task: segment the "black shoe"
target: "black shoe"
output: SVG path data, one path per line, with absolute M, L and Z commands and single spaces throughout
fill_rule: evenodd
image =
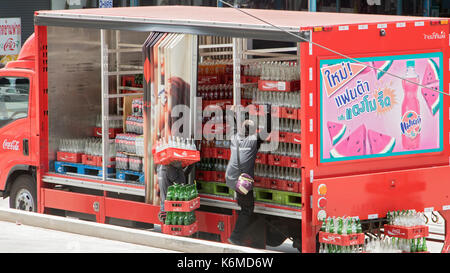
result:
M 235 245 L 244 246 L 244 245 L 241 241 L 235 240 L 230 237 L 230 238 L 227 239 L 227 241 L 231 244 Z
M 160 211 L 158 215 L 158 218 L 160 222 L 165 223 L 166 216 L 166 212 L 164 211 Z

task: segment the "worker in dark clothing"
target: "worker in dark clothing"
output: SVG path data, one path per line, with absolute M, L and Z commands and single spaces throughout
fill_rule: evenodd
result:
M 254 178 L 254 174 L 256 155 L 261 145 L 264 140 L 257 134 L 256 125 L 252 120 L 247 119 L 242 124 L 237 133 L 232 136 L 230 148 L 231 154 L 226 171 L 226 182 L 227 186 L 236 191 L 236 197 L 238 205 L 241 207 L 234 229 L 228 241 L 233 244 L 239 245 L 243 245 L 243 237 L 246 229 L 251 223 L 254 207 L 254 199 L 253 190 L 251 190 L 246 194 L 239 193 L 236 189 L 236 184 L 241 173 L 245 173 Z M 266 120 L 267 128 L 266 132 L 270 133 L 271 129 L 270 109 L 270 105 L 266 105 L 267 116 Z M 237 145 L 239 145 L 239 164 L 238 166 L 237 149 Z
M 182 167 L 182 163 L 179 161 L 174 161 L 167 165 L 158 165 L 157 168 L 158 181 L 160 192 L 160 198 L 161 202 L 160 204 L 161 208 L 158 217 L 161 222 L 165 222 L 166 214 L 164 207 L 164 202 L 166 198 L 168 187 L 174 184 L 187 184 L 187 178 L 192 169 L 194 165 L 190 165 L 184 168 Z

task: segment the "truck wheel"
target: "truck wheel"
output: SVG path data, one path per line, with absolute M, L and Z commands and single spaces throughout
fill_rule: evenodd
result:
M 10 207 L 11 208 L 35 212 L 37 211 L 37 203 L 36 184 L 33 178 L 29 175 L 19 175 L 13 183 L 12 186 L 9 199 Z

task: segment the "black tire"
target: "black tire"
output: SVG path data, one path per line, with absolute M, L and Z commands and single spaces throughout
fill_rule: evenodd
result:
M 13 183 L 10 194 L 9 199 L 10 208 L 18 209 L 23 210 L 35 212 L 37 211 L 37 196 L 36 183 L 32 176 L 24 174 L 18 176 Z

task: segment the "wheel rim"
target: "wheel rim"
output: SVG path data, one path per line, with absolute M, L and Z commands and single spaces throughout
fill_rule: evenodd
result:
M 34 202 L 32 194 L 27 190 L 26 189 L 22 189 L 18 192 L 15 204 L 15 208 L 18 209 L 28 211 L 34 211 Z

